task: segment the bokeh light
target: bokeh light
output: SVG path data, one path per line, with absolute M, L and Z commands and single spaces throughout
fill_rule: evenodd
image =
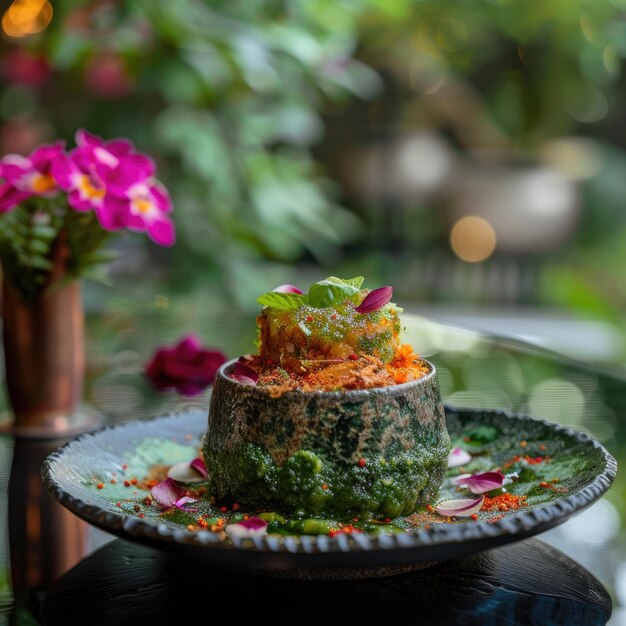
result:
M 34 34 L 43 31 L 51 21 L 53 13 L 53 9 L 50 3 L 46 0 L 14 0 L 2 16 L 2 29 L 5 35 L 14 38 L 19 38 Z
M 468 216 L 460 219 L 455 223 L 451 231 L 450 238 L 450 242 L 452 249 L 457 256 L 464 261 L 474 263 L 481 262 L 487 259 L 494 253 L 496 246 L 496 234 L 491 224 L 486 220 L 480 217 L 474 216 Z

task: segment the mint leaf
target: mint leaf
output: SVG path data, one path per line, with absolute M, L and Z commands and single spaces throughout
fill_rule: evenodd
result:
M 307 304 L 307 298 L 305 295 L 301 294 L 274 292 L 268 292 L 257 298 L 257 302 L 261 305 L 284 310 L 296 310 L 301 306 Z
M 324 308 L 333 306 L 353 297 L 355 295 L 361 293 L 358 287 L 363 281 L 362 277 L 356 277 L 348 281 L 332 276 L 324 280 L 318 282 L 311 286 L 308 293 L 308 297 L 309 305 L 316 308 Z

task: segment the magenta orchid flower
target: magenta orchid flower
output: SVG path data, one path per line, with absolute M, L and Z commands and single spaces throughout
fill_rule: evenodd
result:
M 124 216 L 124 226 L 132 230 L 146 232 L 155 243 L 164 246 L 171 246 L 175 241 L 175 232 L 173 224 L 167 214 L 172 211 L 172 203 L 166 188 L 154 178 L 156 168 L 154 162 L 148 157 L 134 152 L 132 144 L 128 141 L 119 139 L 106 142 L 84 130 L 79 130 L 76 135 L 78 150 L 83 150 L 91 157 L 90 161 L 95 164 L 94 169 L 106 186 L 108 193 L 104 204 L 110 214 Z
M 147 179 L 136 182 L 126 190 L 122 201 L 127 207 L 128 212 L 126 220 L 126 225 L 129 229 L 141 232 L 146 231 L 149 237 L 156 243 L 162 246 L 171 246 L 175 241 L 175 232 L 173 224 L 168 215 L 172 209 L 172 203 L 166 188 L 154 179 Z
M 171 246 L 175 241 L 175 228 L 168 214 L 172 211 L 172 203 L 166 188 L 154 178 L 156 168 L 153 160 L 146 156 L 135 152 L 131 142 L 121 139 L 106 141 L 81 129 L 76 134 L 76 148 L 57 164 L 54 175 L 60 186 L 67 192 L 69 205 L 79 211 L 95 211 L 99 222 L 105 230 L 113 231 L 123 228 L 147 233 L 154 242 L 163 246 Z
M 170 216 L 173 206 L 167 190 L 155 177 L 156 167 L 152 159 L 135 151 L 133 144 L 124 138 L 107 141 L 82 129 L 75 134 L 76 148 L 65 154 L 63 142 L 41 146 L 28 157 L 9 155 L 0 160 L 0 179 L 5 179 L 0 186 L 0 213 L 9 211 L 32 195 L 48 196 L 63 190 L 67 195 L 67 202 L 72 209 L 81 212 L 94 211 L 99 224 L 107 231 L 116 231 L 123 228 L 146 233 L 156 243 L 162 246 L 172 246 L 175 241 L 175 228 Z
M 7 155 L 0 160 L 0 176 L 5 182 L 0 185 L 0 212 L 7 212 L 20 203 L 32 196 L 51 196 L 58 192 L 59 188 L 53 176 L 54 165 L 64 157 L 64 142 L 58 142 L 54 144 L 41 146 L 35 150 L 27 157 L 14 154 Z
M 156 388 L 160 390 L 174 389 L 183 395 L 190 396 L 198 395 L 213 382 L 217 370 L 226 360 L 226 356 L 220 351 L 202 347 L 200 339 L 195 334 L 186 335 L 177 345 L 160 348 L 154 355 L 146 367 L 146 374 Z

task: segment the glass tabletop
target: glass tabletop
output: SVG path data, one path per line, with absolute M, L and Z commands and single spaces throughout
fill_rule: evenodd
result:
M 588 433 L 603 443 L 620 463 L 626 452 L 622 423 L 626 418 L 626 379 L 618 372 L 593 367 L 523 343 L 436 323 L 421 316 L 404 315 L 406 341 L 437 366 L 442 394 L 447 403 L 467 407 L 509 409 L 563 424 Z M 194 399 L 182 398 L 174 393 L 157 393 L 143 376 L 143 368 L 155 348 L 193 330 L 209 345 L 220 348 L 230 357 L 254 351 L 255 328 L 254 315 L 200 296 L 182 301 L 162 295 L 150 295 L 140 308 L 121 299 L 112 300 L 87 317 L 87 377 L 83 410 L 99 415 L 103 424 L 113 424 L 132 419 L 141 419 L 191 406 L 208 407 L 209 390 Z M 64 441 L 16 439 L 6 433 L 0 436 L 0 619 L 18 616 L 25 624 L 42 622 L 41 606 L 50 590 L 81 594 L 81 587 L 62 575 L 82 561 L 84 574 L 93 563 L 86 556 L 113 538 L 91 528 L 51 500 L 44 492 L 38 472 L 44 458 Z M 529 543 L 529 552 L 548 543 L 577 563 L 580 576 L 589 576 L 587 587 L 591 595 L 595 576 L 612 596 L 615 607 L 610 623 L 619 625 L 626 599 L 626 533 L 622 519 L 625 512 L 622 503 L 626 486 L 620 474 L 606 497 L 563 526 L 541 535 L 541 542 Z M 130 548 L 119 547 L 108 553 L 98 552 L 91 557 L 102 565 Z M 605 601 L 603 608 L 592 623 L 605 623 L 611 608 Z M 59 604 L 50 599 L 48 606 L 54 606 L 54 617 L 49 623 L 59 623 Z M 409 582 L 394 587 L 394 593 L 412 593 Z M 488 577 L 505 576 L 501 568 L 494 568 Z M 6 409 L 6 398 L 0 397 L 0 408 Z M 573 566 L 563 565 L 563 576 Z M 590 604 L 600 605 L 589 595 Z

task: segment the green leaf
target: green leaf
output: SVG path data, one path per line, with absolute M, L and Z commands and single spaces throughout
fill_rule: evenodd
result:
M 274 292 L 267 292 L 256 299 L 259 304 L 277 309 L 288 310 L 295 310 L 302 306 L 307 304 L 307 298 L 305 295 L 301 294 Z
M 343 280 L 344 283 L 351 285 L 359 289 L 360 289 L 364 281 L 364 277 L 362 276 L 358 276 L 353 278 Z M 338 279 L 336 280 L 340 280 L 342 279 Z M 333 278 L 335 277 L 330 277 Z
M 26 260 L 25 265 L 32 268 L 50 271 L 54 268 L 54 265 L 49 259 L 39 256 L 32 255 Z
M 43 255 L 47 255 L 50 251 L 50 243 L 36 239 L 32 239 L 28 244 L 29 251 L 33 253 Z
M 37 224 L 32 226 L 32 233 L 35 238 L 46 240 L 50 240 L 54 238 L 58 233 L 57 229 L 53 227 L 46 225 L 41 224 Z
M 333 306 L 353 297 L 361 292 L 358 287 L 362 284 L 363 278 L 359 276 L 348 280 L 348 281 L 332 276 L 324 280 L 318 282 L 311 286 L 308 293 L 309 305 L 316 308 L 324 308 Z

